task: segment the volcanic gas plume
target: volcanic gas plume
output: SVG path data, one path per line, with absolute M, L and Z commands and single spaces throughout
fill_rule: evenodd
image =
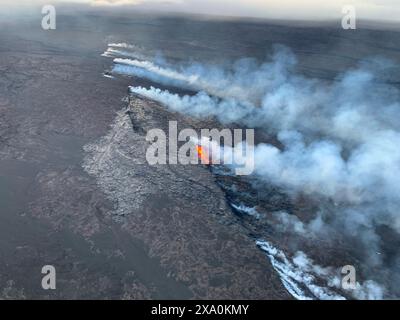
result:
M 277 46 L 264 63 L 248 58 L 237 61 L 230 68 L 197 63 L 174 65 L 166 63 L 158 64 L 138 58 L 132 59 L 135 54 L 121 52 L 114 61 L 113 72 L 141 77 L 161 84 L 193 90 L 198 94 L 181 96 L 172 92 L 154 87 L 130 87 L 131 92 L 159 102 L 171 109 L 196 117 L 208 117 L 213 116 L 223 124 L 237 124 L 251 128 L 256 128 L 276 137 L 280 145 L 258 144 L 255 149 L 255 172 L 251 178 L 284 188 L 288 194 L 302 193 L 319 199 L 319 203 L 323 203 L 316 213 L 316 218 L 297 229 L 299 233 L 310 233 L 327 238 L 337 230 L 359 245 L 365 264 L 370 268 L 386 274 L 390 273 L 391 284 L 386 284 L 388 292 L 396 292 L 400 280 L 398 262 L 400 258 L 397 252 L 385 253 L 386 244 L 381 235 L 382 228 L 386 228 L 396 236 L 400 236 L 400 185 L 397 180 L 400 175 L 400 89 L 385 80 L 385 76 L 396 70 L 393 64 L 382 57 L 370 57 L 330 82 L 306 77 L 296 70 L 297 58 L 288 48 Z M 379 288 L 377 297 L 382 296 L 383 289 Z M 271 248 L 260 242 L 271 253 Z M 200 148 L 199 156 L 204 157 Z

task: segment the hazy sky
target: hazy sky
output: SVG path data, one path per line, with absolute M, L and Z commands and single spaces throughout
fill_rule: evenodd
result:
M 18 3 L 35 3 L 44 2 L 47 4 L 55 4 L 58 2 L 73 2 L 86 3 L 96 6 L 135 6 L 139 8 L 153 9 L 165 11 L 187 12 L 213 14 L 232 16 L 247 16 L 273 18 L 283 19 L 287 18 L 302 19 L 325 19 L 340 17 L 343 5 L 354 5 L 357 11 L 359 18 L 365 18 L 377 20 L 391 20 L 400 21 L 400 0 L 45 0 L 19 0 Z M 0 3 L 15 3 L 15 0 L 0 0 Z

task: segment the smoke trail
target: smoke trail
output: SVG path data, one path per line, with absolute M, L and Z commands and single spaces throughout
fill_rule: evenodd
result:
M 135 50 L 139 50 L 142 48 L 136 45 L 125 43 L 109 43 L 108 46 L 109 47 L 128 49 Z
M 130 91 L 148 98 L 155 100 L 164 104 L 173 110 L 190 114 L 197 117 L 202 117 L 215 116 L 223 123 L 230 123 L 240 121 L 248 116 L 254 110 L 251 105 L 248 103 L 239 104 L 235 99 L 228 99 L 220 100 L 205 93 L 206 92 L 201 92 L 194 96 L 185 96 L 181 97 L 177 94 L 173 94 L 166 90 L 162 90 L 152 87 L 148 89 L 141 87 L 130 87 Z
M 115 65 L 113 69 L 113 72 L 125 74 L 132 75 L 149 79 L 160 83 L 177 86 L 189 88 L 190 89 L 195 87 L 192 84 L 196 81 L 196 76 L 187 76 L 173 70 L 160 67 L 149 61 L 132 60 L 132 59 L 115 58 L 114 61 Z
M 341 279 L 339 275 L 335 273 L 333 269 L 328 267 L 322 267 L 317 265 L 302 252 L 297 252 L 291 262 L 284 253 L 265 240 L 258 240 L 256 243 L 268 256 L 273 266 L 280 276 L 287 290 L 296 298 L 300 300 L 308 300 L 316 298 L 322 300 L 344 300 L 344 297 L 335 292 L 341 287 Z M 356 282 L 356 287 L 354 291 L 351 291 L 353 297 L 358 299 L 379 300 L 383 298 L 384 289 L 374 281 L 368 280 L 361 284 Z M 325 287 L 315 284 L 319 281 L 325 282 Z
M 304 227 L 314 232 L 329 234 L 329 230 L 336 229 L 364 244 L 364 259 L 372 267 L 383 266 L 383 259 L 390 257 L 376 254 L 381 251 L 383 242 L 378 231 L 383 225 L 400 235 L 400 185 L 397 180 L 400 175 L 400 90 L 384 82 L 383 78 L 394 66 L 386 60 L 375 58 L 361 63 L 355 68 L 339 76 L 331 83 L 308 78 L 295 72 L 296 59 L 289 50 L 279 47 L 271 57 L 271 61 L 259 64 L 250 59 L 244 59 L 234 64 L 231 69 L 204 66 L 199 64 L 174 69 L 161 67 L 147 62 L 133 62 L 131 74 L 142 76 L 157 82 L 199 89 L 199 93 L 193 96 L 182 96 L 155 88 L 131 87 L 131 91 L 162 103 L 173 110 L 199 117 L 213 116 L 223 123 L 237 123 L 250 127 L 257 127 L 276 135 L 283 148 L 261 143 L 255 149 L 255 176 L 259 179 L 284 187 L 288 192 L 305 193 L 331 202 L 329 209 L 321 208 L 318 218 L 320 223 Z M 393 288 L 400 284 L 399 267 L 394 263 L 387 267 L 393 274 Z M 400 261 L 396 252 L 394 261 Z
M 206 115 L 212 108 L 214 115 L 224 122 L 230 122 L 232 117 L 229 113 L 240 111 L 241 122 L 246 125 L 268 128 L 277 132 L 281 130 L 298 130 L 304 134 L 325 135 L 350 143 L 366 141 L 377 132 L 384 130 L 398 130 L 400 122 L 397 113 L 400 107 L 400 92 L 395 88 L 377 81 L 377 74 L 385 72 L 390 65 L 382 60 L 372 60 L 369 65 L 361 65 L 341 76 L 331 85 L 295 74 L 292 70 L 295 59 L 286 52 L 277 51 L 273 57 L 273 62 L 259 65 L 256 77 L 252 67 L 244 63 L 236 65 L 234 73 L 224 71 L 216 72 L 213 67 L 209 71 L 206 67 L 194 66 L 193 69 L 197 71 L 183 74 L 173 70 L 159 68 L 148 62 L 134 62 L 135 68 L 125 72 L 148 78 L 164 84 L 180 85 L 201 90 L 198 95 L 180 97 L 167 91 L 149 90 L 141 88 L 133 88 L 133 91 L 157 100 L 174 109 L 194 109 L 193 114 Z M 226 98 L 218 100 L 215 96 Z M 115 69 L 120 70 L 118 64 Z M 214 94 L 219 91 L 224 93 Z M 214 85 L 214 89 L 208 89 Z M 210 102 L 212 107 L 207 106 Z
M 140 60 L 145 60 L 149 58 L 146 55 L 142 53 L 144 49 L 138 46 L 125 43 L 109 43 L 108 46 L 107 50 L 102 54 L 102 56 L 112 58 L 120 58 L 120 57 L 137 59 Z
M 196 63 L 188 65 L 182 65 L 175 69 L 168 65 L 158 66 L 149 61 L 142 61 L 126 59 L 114 59 L 115 64 L 113 71 L 117 73 L 129 74 L 135 76 L 146 78 L 155 82 L 206 92 L 214 96 L 225 98 L 234 98 L 239 101 L 246 102 L 259 103 L 265 92 L 283 82 L 296 64 L 296 60 L 289 50 L 283 47 L 277 46 L 276 52 L 272 58 L 272 62 L 264 63 L 260 65 L 253 59 L 241 59 L 234 64 L 231 70 L 227 70 L 217 66 L 206 66 Z M 251 85 L 249 85 L 249 79 L 251 79 Z M 135 68 L 126 67 L 130 65 Z

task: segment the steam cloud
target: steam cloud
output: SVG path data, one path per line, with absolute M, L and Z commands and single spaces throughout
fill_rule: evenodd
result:
M 237 123 L 245 126 L 259 128 L 276 135 L 283 147 L 279 148 L 268 144 L 259 144 L 255 150 L 255 174 L 259 179 L 284 187 L 289 192 L 309 194 L 333 202 L 329 209 L 321 209 L 317 218 L 319 222 L 304 227 L 315 232 L 329 233 L 333 229 L 341 228 L 345 234 L 364 244 L 365 258 L 371 267 L 382 267 L 384 255 L 376 254 L 381 250 L 382 240 L 377 229 L 384 226 L 395 232 L 397 236 L 400 232 L 400 147 L 400 89 L 382 81 L 382 76 L 390 71 L 393 66 L 391 62 L 378 58 L 366 60 L 353 69 L 339 76 L 331 83 L 309 78 L 296 73 L 296 58 L 287 48 L 276 47 L 270 61 L 260 64 L 251 59 L 244 59 L 237 62 L 229 69 L 198 64 L 176 67 L 155 64 L 148 61 L 115 59 L 114 72 L 144 77 L 159 83 L 193 89 L 199 91 L 195 96 L 180 96 L 165 90 L 155 88 L 131 87 L 131 91 L 164 104 L 173 110 L 199 117 L 214 116 L 223 123 Z M 393 286 L 400 284 L 399 271 L 396 262 L 400 260 L 396 254 L 393 265 L 385 266 L 392 271 Z

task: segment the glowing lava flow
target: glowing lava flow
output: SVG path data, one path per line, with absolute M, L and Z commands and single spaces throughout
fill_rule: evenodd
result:
M 197 155 L 198 153 L 198 158 L 200 159 L 202 164 L 210 164 L 209 154 L 208 153 L 204 147 L 200 145 L 196 145 Z

